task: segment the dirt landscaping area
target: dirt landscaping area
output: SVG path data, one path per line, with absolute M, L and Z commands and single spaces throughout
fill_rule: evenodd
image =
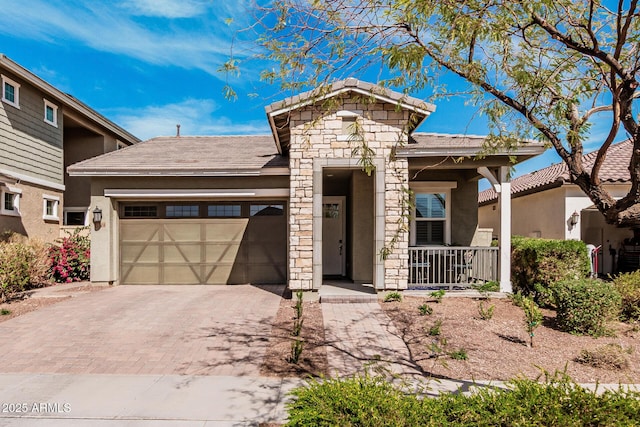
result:
M 418 307 L 426 302 L 425 298 L 409 297 L 400 302 L 381 303 L 386 314 L 390 316 L 409 348 L 413 360 L 426 372 L 436 377 L 483 380 L 507 380 L 521 374 L 534 379 L 544 371 L 553 373 L 557 370 L 566 372 L 574 381 L 589 383 L 640 383 L 640 326 L 616 322 L 610 326 L 614 336 L 597 338 L 574 335 L 558 330 L 555 324 L 555 311 L 542 309 L 544 317 L 543 324 L 534 331 L 533 347 L 528 346 L 529 336 L 526 330 L 523 311 L 508 299 L 492 299 L 484 304 L 495 306 L 493 317 L 488 320 L 482 320 L 478 308 L 479 300 L 471 298 L 445 297 L 441 303 L 429 302 L 434 311 L 429 315 L 421 315 Z M 622 347 L 620 354 L 627 362 L 627 367 L 621 368 L 611 366 L 598 368 L 576 362 L 583 350 L 592 350 L 612 344 Z M 466 353 L 468 360 L 454 360 L 446 354 L 451 352 Z M 435 342 L 442 350 L 439 355 L 431 347 Z M 438 329 L 439 335 L 431 334 Z M 446 345 L 441 344 L 444 337 Z

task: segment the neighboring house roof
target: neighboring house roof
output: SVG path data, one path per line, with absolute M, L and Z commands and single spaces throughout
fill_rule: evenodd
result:
M 68 171 L 71 176 L 137 176 L 144 175 L 183 176 L 243 176 L 266 175 L 288 175 L 288 159 L 276 153 L 273 136 L 189 136 L 159 137 L 68 166 Z
M 398 148 L 396 155 L 403 157 L 460 156 L 475 156 L 483 152 L 486 136 L 426 133 L 416 132 L 409 137 L 409 144 Z M 490 155 L 506 155 L 517 156 L 519 161 L 541 154 L 545 149 L 544 144 L 537 142 L 525 142 L 513 150 L 494 153 Z
M 516 178 L 511 181 L 511 197 L 517 197 L 551 188 L 558 187 L 571 180 L 567 164 L 562 162 Z M 607 152 L 607 156 L 601 168 L 599 176 L 601 181 L 611 183 L 629 183 L 630 177 L 628 168 L 633 144 L 630 139 L 610 146 Z M 497 199 L 498 195 L 492 187 L 479 193 L 479 205 L 487 204 Z M 584 155 L 582 159 L 585 169 L 590 172 L 597 155 L 597 150 Z
M 372 97 L 381 101 L 390 103 L 412 111 L 419 116 L 409 133 L 419 126 L 426 117 L 436 109 L 435 105 L 427 103 L 422 100 L 389 89 L 384 87 L 353 78 L 349 78 L 329 84 L 321 86 L 310 91 L 304 92 L 269 105 L 265 107 L 266 112 L 279 153 L 287 153 L 289 144 L 289 137 L 288 114 L 292 111 L 343 93 L 354 92 L 364 96 Z
M 66 107 L 73 110 L 102 127 L 115 134 L 118 139 L 128 144 L 134 144 L 141 141 L 136 137 L 72 96 L 62 92 L 15 62 L 0 52 L 0 66 L 47 94 Z

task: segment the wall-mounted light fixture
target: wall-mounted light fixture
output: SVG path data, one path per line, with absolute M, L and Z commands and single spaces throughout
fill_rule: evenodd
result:
M 93 222 L 95 226 L 99 225 L 102 221 L 102 210 L 98 207 L 96 207 L 93 211 Z
M 580 214 L 576 211 L 574 211 L 574 212 L 570 217 L 568 222 L 571 227 L 575 227 L 577 224 L 580 218 Z

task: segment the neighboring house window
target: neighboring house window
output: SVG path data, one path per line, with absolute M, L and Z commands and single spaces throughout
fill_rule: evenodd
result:
M 70 226 L 83 226 L 87 225 L 86 222 L 87 214 L 87 208 L 68 208 L 64 207 L 64 213 L 63 224 Z
M 199 217 L 199 205 L 166 205 L 166 217 Z
M 57 117 L 58 107 L 52 103 L 45 99 L 44 100 L 44 121 L 49 124 L 55 127 L 58 127 L 58 122 Z
M 124 206 L 123 213 L 124 218 L 152 218 L 158 216 L 158 210 L 157 206 L 153 205 L 131 205 L 127 206 Z
M 52 220 L 59 221 L 58 213 L 59 201 L 59 197 L 44 194 L 43 197 L 43 220 Z
M 241 217 L 241 205 L 237 204 L 217 204 L 215 205 L 209 205 L 207 211 L 207 215 L 210 217 Z
M 21 190 L 16 188 L 8 187 L 2 187 L 1 193 L 2 203 L 0 207 L 0 214 L 5 215 L 16 216 L 20 216 L 20 208 L 19 210 Z
M 20 85 L 14 81 L 3 75 L 1 75 L 2 83 L 2 101 L 11 105 L 19 109 L 19 93 Z
M 456 188 L 457 183 L 453 182 L 416 182 L 411 184 L 412 191 L 414 192 L 414 209 L 411 222 L 410 241 L 411 245 L 418 246 L 442 245 L 450 244 L 450 219 L 451 215 L 450 210 L 451 188 Z
M 250 209 L 250 216 L 280 216 L 284 214 L 284 206 L 281 204 L 251 204 Z

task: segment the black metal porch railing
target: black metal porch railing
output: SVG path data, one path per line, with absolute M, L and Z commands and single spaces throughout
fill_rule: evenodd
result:
M 410 288 L 441 288 L 458 289 L 470 287 L 474 284 L 478 284 L 493 281 L 498 281 L 498 269 L 499 247 L 452 247 L 434 246 L 432 247 L 409 247 L 409 280 L 408 284 Z

